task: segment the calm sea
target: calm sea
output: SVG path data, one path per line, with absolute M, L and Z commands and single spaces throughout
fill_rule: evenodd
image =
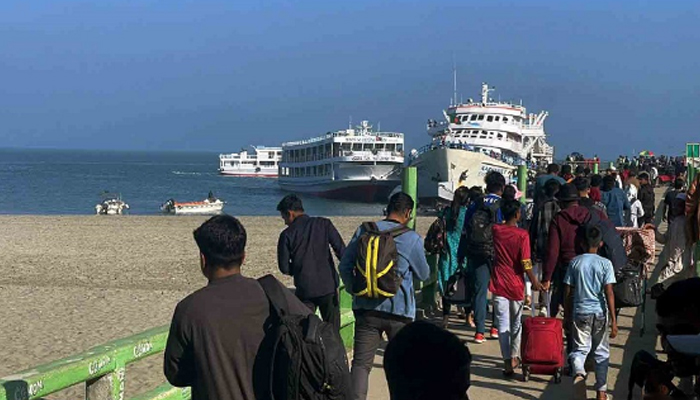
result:
M 0 214 L 75 215 L 93 214 L 102 192 L 106 191 L 121 193 L 122 197 L 131 207 L 128 213 L 137 215 L 160 214 L 159 206 L 170 197 L 180 201 L 193 201 L 205 199 L 209 191 L 227 202 L 224 211 L 232 215 L 277 215 L 276 204 L 286 193 L 280 190 L 275 179 L 241 178 L 218 175 L 218 153 L 164 152 L 140 152 L 0 149 Z M 302 196 L 307 212 L 316 215 L 381 215 L 384 205 L 343 202 Z

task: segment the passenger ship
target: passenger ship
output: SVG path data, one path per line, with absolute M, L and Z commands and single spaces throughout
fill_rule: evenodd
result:
M 494 101 L 488 96 L 494 89 L 483 83 L 480 103 L 469 99 L 467 103 L 454 103 L 448 109 L 443 111 L 444 121 L 428 120 L 427 130 L 432 139 L 430 144 L 419 150 L 411 150 L 409 165 L 417 167 L 418 173 L 418 198 L 425 205 L 438 202 L 451 200 L 456 189 L 461 186 L 484 186 L 484 177 L 490 171 L 497 171 L 505 175 L 507 180 L 512 177 L 518 165 L 548 163 L 553 162 L 554 148 L 547 143 L 543 124 L 549 113 L 542 111 L 537 114 L 528 114 L 522 103 L 518 105 L 506 102 Z
M 400 183 L 400 174 L 404 161 L 404 137 L 402 133 L 388 132 L 375 132 L 368 121 L 362 121 L 359 126 L 326 134 L 312 139 L 285 143 L 282 146 L 283 152 L 279 170 L 279 184 L 283 190 L 345 200 L 367 202 L 384 202 L 393 189 Z
M 279 162 L 281 158 L 282 147 L 275 147 L 251 146 L 254 154 L 250 154 L 247 150 L 243 150 L 239 153 L 223 154 L 219 154 L 220 162 L 220 166 L 219 170 L 221 174 L 243 177 L 260 177 L 275 178 L 278 176 Z

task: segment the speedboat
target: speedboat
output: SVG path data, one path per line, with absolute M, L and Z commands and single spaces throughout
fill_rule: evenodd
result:
M 124 211 L 129 209 L 129 205 L 121 199 L 121 195 L 117 195 L 105 194 L 103 198 L 102 202 L 95 205 L 96 215 L 122 215 Z
M 213 215 L 221 213 L 225 204 L 225 202 L 217 198 L 210 192 L 209 197 L 201 201 L 187 202 L 178 202 L 174 199 L 170 199 L 163 203 L 160 208 L 163 213 L 179 215 Z

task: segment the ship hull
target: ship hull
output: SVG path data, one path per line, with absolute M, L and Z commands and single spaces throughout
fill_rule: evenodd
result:
M 470 187 L 475 186 L 485 187 L 484 178 L 489 171 L 496 171 L 504 174 L 508 183 L 517 167 L 480 153 L 461 149 L 441 148 L 437 148 L 423 152 L 411 161 L 409 165 L 417 168 L 418 182 L 418 194 L 419 202 L 424 205 L 431 205 L 437 202 L 451 201 L 455 190 L 462 186 Z
M 375 165 L 367 166 L 348 164 L 337 164 L 333 175 L 323 177 L 303 178 L 283 177 L 279 179 L 280 188 L 285 191 L 306 194 L 331 199 L 370 203 L 375 202 L 386 202 L 393 189 L 400 184 L 399 168 L 394 165 Z

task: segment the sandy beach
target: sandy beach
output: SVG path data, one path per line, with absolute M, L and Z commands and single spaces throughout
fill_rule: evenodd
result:
M 206 281 L 199 271 L 197 248 L 191 233 L 206 217 L 127 216 L 121 217 L 74 216 L 0 216 L 0 325 L 0 377 L 5 375 L 74 354 L 100 344 L 169 323 L 176 303 L 191 292 L 205 285 Z M 243 270 L 245 275 L 256 277 L 272 272 L 289 284 L 290 280 L 277 273 L 276 250 L 278 234 L 285 226 L 279 217 L 241 217 L 248 234 L 247 258 Z M 163 382 L 160 357 L 153 358 L 135 365 L 127 370 L 127 396 L 132 396 Z M 360 223 L 378 217 L 333 217 L 333 222 L 347 242 Z M 73 398 L 81 389 L 76 387 L 74 392 L 57 394 L 48 398 Z M 418 221 L 419 232 L 426 231 L 431 219 L 425 218 Z

